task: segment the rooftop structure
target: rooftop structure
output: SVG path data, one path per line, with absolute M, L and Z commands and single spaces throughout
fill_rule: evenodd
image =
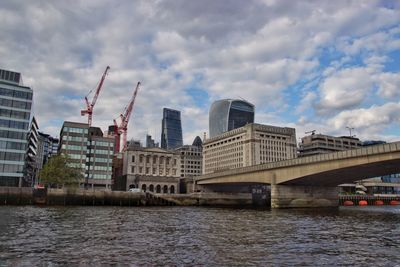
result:
M 346 150 L 361 147 L 362 143 L 358 138 L 347 136 L 336 137 L 322 134 L 312 134 L 301 138 L 301 142 L 299 145 L 299 157 L 309 156 L 314 155 L 333 152 Z

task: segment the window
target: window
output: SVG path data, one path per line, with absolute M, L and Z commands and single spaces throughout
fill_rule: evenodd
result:
M 135 166 L 131 166 L 131 173 L 135 173 Z
M 132 162 L 135 162 L 135 157 L 136 156 L 132 155 Z

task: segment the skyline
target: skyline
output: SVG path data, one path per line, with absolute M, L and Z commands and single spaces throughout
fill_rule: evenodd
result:
M 137 98 L 128 129 L 128 139 L 134 138 L 143 141 L 148 132 L 158 143 L 161 135 L 162 108 L 167 107 L 181 111 L 184 144 L 190 143 L 208 129 L 208 112 L 212 101 L 224 98 L 243 98 L 255 105 L 255 122 L 296 128 L 297 139 L 310 130 L 332 135 L 348 135 L 347 126 L 354 128 L 353 133 L 362 140 L 375 139 L 395 141 L 400 139 L 400 65 L 395 63 L 400 61 L 400 4 L 396 1 L 337 1 L 333 3 L 304 1 L 259 1 L 235 1 L 203 2 L 187 1 L 120 1 L 115 6 L 113 1 L 49 2 L 1 1 L 0 6 L 0 68 L 21 72 L 25 86 L 30 86 L 34 92 L 33 110 L 41 131 L 58 136 L 63 121 L 87 122 L 87 117 L 80 116 L 86 94 L 96 86 L 106 65 L 111 67 L 94 110 L 93 125 L 105 130 L 127 105 L 137 81 L 143 82 Z

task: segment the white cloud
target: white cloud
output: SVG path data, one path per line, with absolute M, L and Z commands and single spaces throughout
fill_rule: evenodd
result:
M 256 117 L 267 123 L 288 123 L 301 117 L 303 112 L 319 103 L 316 109 L 328 119 L 345 110 L 374 104 L 377 96 L 385 100 L 399 96 L 398 72 L 383 72 L 383 66 L 390 61 L 386 53 L 400 49 L 398 39 L 400 16 L 398 8 L 386 9 L 377 1 L 254 1 L 243 2 L 234 0 L 218 1 L 118 1 L 93 1 L 55 2 L 43 0 L 26 2 L 5 0 L 0 3 L 0 49 L 1 67 L 21 72 L 25 83 L 34 89 L 35 112 L 41 126 L 57 136 L 61 120 L 86 121 L 79 114 L 84 105 L 83 97 L 95 87 L 107 65 L 112 66 L 94 111 L 94 123 L 105 129 L 127 104 L 137 81 L 141 81 L 143 85 L 138 95 L 130 125 L 128 137 L 144 139 L 146 132 L 159 139 L 163 106 L 182 110 L 184 141 L 190 143 L 194 137 L 208 130 L 208 107 L 214 99 L 242 97 L 254 103 L 259 113 Z M 327 51 L 332 54 L 344 52 L 344 56 L 335 58 L 326 70 L 318 63 Z M 322 79 L 318 92 L 314 87 L 303 89 L 300 82 L 309 78 Z M 204 90 L 209 99 L 197 100 L 188 89 L 194 87 Z M 305 127 L 321 124 L 319 114 L 314 118 L 304 114 Z M 366 66 L 353 67 L 349 66 L 354 56 L 360 56 Z M 273 110 L 273 115 L 264 113 Z M 292 92 L 294 86 L 301 87 Z M 288 113 L 298 111 L 295 115 Z
M 372 70 L 367 68 L 350 68 L 348 69 L 344 69 L 327 78 L 322 82 L 320 90 L 320 96 L 321 100 L 317 106 L 318 111 L 323 114 L 329 114 L 338 110 L 342 110 L 356 107 L 361 104 L 364 100 L 371 92 L 374 83 L 371 78 Z

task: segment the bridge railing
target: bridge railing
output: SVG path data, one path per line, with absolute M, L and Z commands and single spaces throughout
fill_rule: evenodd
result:
M 257 165 L 222 171 L 198 176 L 196 180 L 199 180 L 228 175 L 236 174 L 253 172 L 262 170 L 293 166 L 300 165 L 316 163 L 327 161 L 336 160 L 346 159 L 355 157 L 366 156 L 384 153 L 396 152 L 400 152 L 400 142 L 394 142 L 390 143 L 377 145 L 348 150 L 304 157 L 274 162 L 265 163 Z

